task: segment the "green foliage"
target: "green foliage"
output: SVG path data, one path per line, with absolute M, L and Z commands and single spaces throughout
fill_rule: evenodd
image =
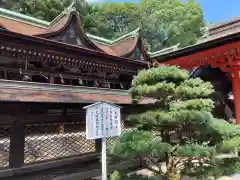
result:
M 121 180 L 121 176 L 119 172 L 117 171 L 115 171 L 111 174 L 110 179 L 111 180 Z
M 181 47 L 196 43 L 196 41 L 201 35 L 200 27 L 204 26 L 203 19 L 203 13 L 199 4 L 192 0 L 186 2 L 186 1 L 173 0 L 169 1 L 161 0 L 141 0 L 141 2 L 142 26 L 143 30 L 142 33 L 145 38 L 151 46 L 151 50 L 154 51 L 158 50 L 167 46 L 170 46 L 179 43 Z
M 210 99 L 196 99 L 192 100 L 180 101 L 172 102 L 170 105 L 170 111 L 176 111 L 184 109 L 188 109 L 206 111 L 211 111 L 213 109 L 214 105 L 213 101 Z
M 69 6 L 72 2 L 71 0 L 61 0 L 63 1 L 55 0 L 9 0 L 11 1 L 6 1 L 5 6 L 7 8 L 17 12 L 35 17 L 41 19 L 48 21 L 51 21 L 61 13 L 64 9 L 65 8 Z M 84 6 L 86 2 L 83 0 L 79 0 L 81 1 L 77 1 L 77 8 L 80 10 L 82 6 Z
M 223 141 L 223 143 L 222 143 L 220 148 L 224 151 L 227 151 L 228 152 L 232 150 L 233 149 L 237 149 L 235 150 L 240 151 L 240 137 L 239 139 L 240 134 L 239 136 L 234 136 L 233 138 Z
M 195 157 L 197 158 L 202 157 L 206 157 L 210 158 L 214 156 L 215 154 L 215 148 L 213 147 L 206 147 L 199 145 L 193 145 L 189 144 L 191 145 L 186 145 L 177 147 L 176 154 L 177 156 L 182 157 Z
M 198 78 L 194 79 L 189 79 L 189 74 L 185 71 L 180 70 L 178 67 L 160 67 L 142 71 L 134 79 L 132 83 L 131 94 L 133 99 L 140 99 L 143 97 L 155 98 L 155 105 L 149 104 L 145 110 L 138 114 L 131 114 L 128 119 L 134 124 L 136 128 L 130 132 L 124 133 L 110 149 L 110 153 L 113 157 L 117 155 L 118 158 L 128 159 L 135 158 L 144 159 L 144 163 L 145 167 L 157 174 L 165 176 L 171 180 L 177 180 L 184 175 L 203 177 L 211 176 L 209 175 L 215 173 L 215 177 L 221 173 L 217 174 L 216 167 L 220 167 L 221 162 L 217 158 L 220 153 L 225 152 L 231 152 L 240 146 L 240 130 L 238 126 L 229 123 L 223 120 L 214 118 L 211 112 L 214 107 L 214 104 L 211 98 L 214 91 L 212 86 L 209 82 L 205 82 Z M 166 172 L 162 167 L 160 162 L 165 162 L 166 168 Z M 152 166 L 157 167 L 153 170 Z M 158 134 L 157 138 L 154 134 Z
M 215 167 L 214 170 L 216 171 L 214 171 L 213 175 L 217 177 L 218 176 L 220 175 L 218 174 L 231 176 L 236 173 L 240 173 L 240 158 L 232 159 L 233 158 L 229 158 L 227 159 L 221 160 L 217 162 Z
M 123 3 L 119 3 L 117 2 L 113 3 L 105 2 L 107 3 L 100 4 L 99 7 L 99 16 L 103 17 L 105 25 L 107 25 L 112 33 L 111 36 L 104 36 L 104 37 L 112 39 L 120 36 L 136 29 L 141 26 L 140 25 L 140 16 L 141 18 L 140 9 L 139 4 L 127 2 Z
M 136 87 L 136 86 L 145 84 L 148 85 L 154 85 L 164 80 L 168 80 L 172 82 L 177 82 L 181 81 L 186 80 L 190 77 L 189 76 L 188 72 L 183 70 L 181 72 L 177 67 L 173 66 L 170 66 L 167 70 L 165 67 L 153 68 L 139 72 L 138 76 L 135 77 L 132 82 L 132 87 Z
M 189 124 L 187 123 L 191 123 L 192 126 L 194 122 L 205 123 L 207 120 L 209 124 L 210 125 L 212 117 L 210 113 L 192 110 L 191 111 L 187 110 L 173 111 L 162 111 L 157 110 L 153 111 L 149 111 L 139 114 L 135 115 L 131 115 L 128 119 L 138 125 L 141 124 L 145 124 L 145 123 L 149 125 L 149 127 L 152 126 L 152 130 L 156 125 L 158 129 L 159 128 L 163 128 L 171 122 L 170 126 L 174 126 L 179 125 L 183 126 Z
M 115 144 L 109 149 L 109 153 L 112 154 L 114 153 L 116 156 L 117 158 L 118 154 L 124 159 L 131 159 L 139 157 L 139 154 L 143 154 L 141 155 L 147 154 L 149 153 L 149 149 L 151 149 L 151 143 L 149 143 L 153 138 L 152 134 L 150 132 L 142 131 L 131 131 L 124 133 L 121 138 L 119 138 Z
M 145 84 L 144 85 L 140 85 L 135 88 L 132 88 L 131 90 L 131 94 L 133 99 L 137 99 L 139 96 L 146 97 L 157 98 L 157 99 L 164 95 L 164 97 L 168 95 L 173 93 L 174 91 L 175 85 L 173 83 L 161 82 L 163 83 L 158 83 L 155 85 L 149 86 Z
M 218 177 L 225 176 L 231 176 L 236 173 L 239 173 L 240 171 L 240 159 L 238 158 L 232 159 L 234 158 L 228 158 L 224 159 L 215 159 L 211 161 L 211 164 L 213 165 L 204 168 L 199 171 L 199 168 L 198 171 L 191 172 L 191 176 L 197 176 L 200 178 L 198 179 L 205 180 L 209 178 L 207 177 L 214 177 L 216 180 Z
M 111 175 L 110 180 L 157 180 L 153 177 L 146 177 L 139 175 L 135 174 L 127 175 L 123 175 L 121 174 L 117 171 L 116 171 Z M 160 178 L 159 180 L 161 180 Z
M 153 68 L 148 70 L 142 71 L 133 79 L 132 83 L 131 94 L 133 99 L 136 99 L 140 97 L 147 97 L 159 99 L 164 98 L 171 95 L 171 96 L 176 98 L 185 100 L 186 99 L 203 98 L 207 98 L 211 96 L 213 92 L 213 87 L 210 82 L 205 82 L 199 78 L 193 79 L 189 79 L 188 80 L 189 76 L 188 72 L 183 70 L 181 72 L 176 66 L 171 66 L 166 69 L 165 67 Z M 210 100 L 205 101 L 204 100 L 195 102 L 195 103 L 201 103 L 207 106 L 212 107 Z M 187 103 L 194 103 L 191 101 Z
M 205 82 L 200 79 L 201 78 L 198 78 L 194 79 L 190 79 L 183 82 L 177 87 L 175 91 L 176 95 L 182 98 L 183 99 L 190 99 L 199 98 L 207 98 L 211 96 L 213 92 L 213 87 L 210 82 Z

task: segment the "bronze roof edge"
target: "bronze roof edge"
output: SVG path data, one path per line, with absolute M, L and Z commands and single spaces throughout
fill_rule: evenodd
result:
M 237 18 L 229 21 L 221 22 L 223 23 L 218 23 L 214 25 L 213 23 L 212 27 L 213 26 L 212 28 L 210 24 L 209 30 L 211 30 L 209 31 L 215 30 L 222 27 L 236 23 L 240 21 L 240 17 Z

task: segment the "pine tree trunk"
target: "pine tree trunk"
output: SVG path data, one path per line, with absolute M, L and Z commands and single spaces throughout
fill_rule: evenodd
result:
M 181 180 L 181 175 L 180 174 L 176 174 L 173 172 L 174 173 L 170 173 L 166 176 L 167 178 L 167 180 Z

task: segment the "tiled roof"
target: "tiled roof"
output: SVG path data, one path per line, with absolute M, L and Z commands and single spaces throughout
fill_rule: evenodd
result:
M 131 37 L 133 38 L 134 37 L 138 37 L 139 35 L 140 28 L 137 28 L 137 29 L 120 37 L 114 40 L 110 40 L 105 38 L 100 37 L 89 34 L 86 33 L 89 38 L 95 42 L 106 45 L 114 45 L 119 43 Z
M 206 31 L 207 29 L 207 35 L 199 42 L 205 42 L 216 39 L 223 37 L 240 32 L 240 17 L 236 17 L 232 19 L 231 20 L 222 22 L 220 23 L 208 25 Z
M 221 28 L 219 27 L 227 26 L 238 21 L 240 21 L 240 17 L 238 16 L 236 17 L 235 17 L 230 20 L 217 23 L 208 25 L 209 28 L 212 29 Z
M 114 55 L 119 56 L 125 56 L 125 55 L 130 53 L 131 52 L 136 48 L 138 40 L 138 37 L 129 37 L 127 38 L 122 41 L 121 41 L 118 43 L 108 46 L 98 43 L 95 43 L 98 47 L 105 51 L 109 52 Z
M 22 23 L 28 24 L 34 26 L 42 28 L 44 28 L 50 25 L 50 23 L 46 21 L 45 21 L 35 18 L 25 15 L 12 11 L 2 8 L 0 8 L 0 16 L 3 17 L 14 20 L 14 21 L 18 21 Z
M 19 33 L 21 34 L 32 35 L 36 33 L 38 34 L 43 32 L 47 30 L 46 29 L 42 27 L 34 26 L 28 23 L 25 23 L 21 21 L 18 21 L 11 19 L 5 17 L 0 15 L 0 20 L 1 26 L 10 31 Z
M 106 52 L 111 54 L 112 55 L 120 56 L 124 56 L 134 51 L 134 50 L 137 46 L 138 41 L 140 37 L 139 36 L 139 32 L 140 28 L 139 28 L 135 30 L 118 38 L 114 40 L 110 40 L 92 35 L 91 34 L 87 34 L 88 37 L 101 49 Z

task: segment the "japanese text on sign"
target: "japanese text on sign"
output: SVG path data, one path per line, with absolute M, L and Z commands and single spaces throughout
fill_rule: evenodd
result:
M 86 124 L 86 131 L 87 139 L 96 139 L 100 138 L 107 137 L 117 136 L 121 134 L 121 129 L 120 112 L 120 108 L 117 106 L 105 103 L 97 103 L 95 104 L 90 106 L 85 109 L 87 109 Z

